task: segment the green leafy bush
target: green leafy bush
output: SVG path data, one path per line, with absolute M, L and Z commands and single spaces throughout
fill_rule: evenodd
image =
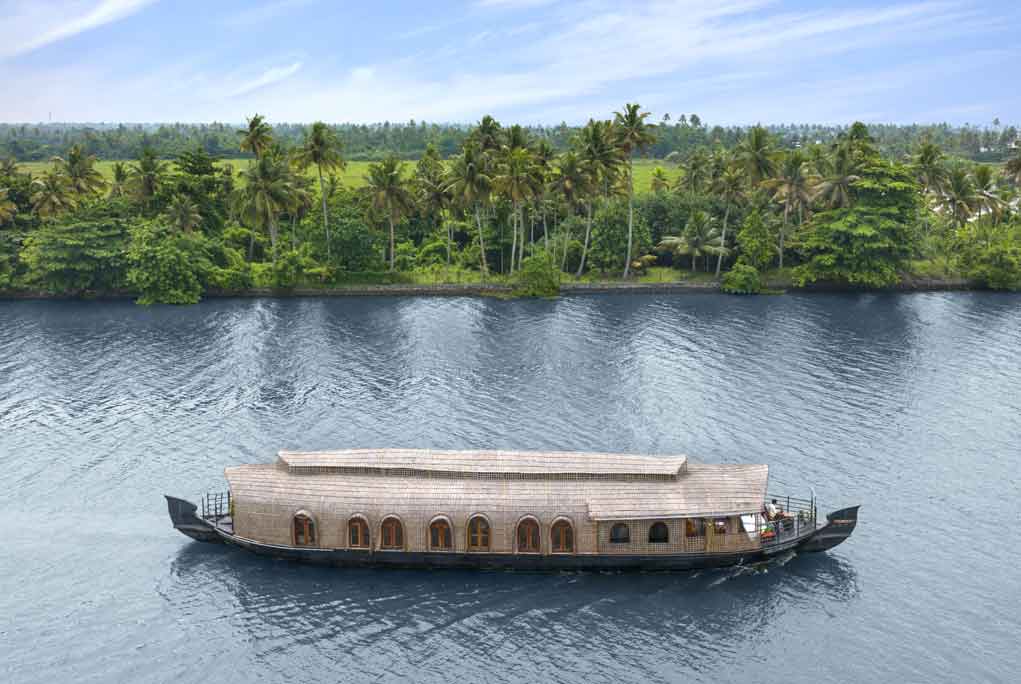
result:
M 196 233 L 177 233 L 158 225 L 140 225 L 133 230 L 128 256 L 131 265 L 127 275 L 128 283 L 139 294 L 138 303 L 146 305 L 159 303 L 172 304 L 190 304 L 199 302 L 212 267 L 204 237 Z
M 555 296 L 559 293 L 561 273 L 558 266 L 547 252 L 541 251 L 522 260 L 521 270 L 516 273 L 514 291 L 516 295 L 523 296 L 548 297 Z
M 71 218 L 61 223 L 45 223 L 25 240 L 20 257 L 26 266 L 28 283 L 56 293 L 79 293 L 87 291 L 111 291 L 122 289 L 126 283 L 128 231 L 126 222 L 120 219 L 81 219 Z
M 725 273 L 722 279 L 722 291 L 733 294 L 755 294 L 761 292 L 762 288 L 760 272 L 749 264 L 739 260 L 732 269 Z

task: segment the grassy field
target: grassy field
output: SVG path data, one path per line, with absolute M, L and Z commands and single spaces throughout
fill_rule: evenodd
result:
M 635 162 L 635 188 L 637 194 L 644 194 L 650 192 L 651 179 L 653 171 L 657 166 L 663 167 L 671 181 L 677 178 L 678 172 L 677 167 L 655 160 L 640 160 Z M 364 178 L 367 173 L 370 162 L 362 161 L 350 161 L 341 176 L 344 186 L 357 187 L 364 185 Z M 20 162 L 19 167 L 36 175 L 41 174 L 51 166 L 50 161 Z M 112 179 L 114 161 L 100 160 L 96 166 L 107 180 Z M 232 165 L 236 173 L 245 168 L 249 161 L 245 159 L 229 159 L 217 162 L 221 165 Z M 413 172 L 414 162 L 406 162 L 405 172 L 408 176 Z M 310 175 L 315 176 L 316 172 L 314 168 L 309 170 Z

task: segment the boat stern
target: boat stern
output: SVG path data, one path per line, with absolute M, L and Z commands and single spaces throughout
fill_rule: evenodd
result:
M 171 520 L 174 527 L 183 534 L 197 541 L 215 543 L 223 543 L 222 539 L 211 524 L 196 515 L 197 506 L 185 500 L 167 495 L 165 495 Z

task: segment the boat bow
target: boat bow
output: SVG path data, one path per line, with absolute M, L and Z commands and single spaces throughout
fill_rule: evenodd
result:
M 196 515 L 197 506 L 189 501 L 167 495 L 165 495 L 168 507 L 168 511 L 174 528 L 189 537 L 198 541 L 219 543 L 223 541 L 212 524 Z
M 827 523 L 821 527 L 814 533 L 800 546 L 800 550 L 812 552 L 819 551 L 825 551 L 838 545 L 848 538 L 856 527 L 859 507 L 857 505 L 832 512 L 827 515 Z

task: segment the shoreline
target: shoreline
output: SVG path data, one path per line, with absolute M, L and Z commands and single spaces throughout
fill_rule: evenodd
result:
M 502 284 L 462 284 L 452 283 L 429 285 L 407 284 L 358 285 L 331 287 L 266 288 L 250 288 L 242 290 L 217 290 L 203 293 L 202 299 L 241 298 L 369 297 L 376 296 L 419 297 L 482 297 L 517 298 L 514 287 Z M 785 283 L 765 282 L 766 294 L 823 293 L 894 293 L 956 291 L 992 291 L 966 279 L 939 279 L 906 277 L 898 284 L 884 288 L 869 288 L 840 283 L 814 283 L 798 288 Z M 631 283 L 606 281 L 590 283 L 569 283 L 561 286 L 559 296 L 598 294 L 706 294 L 723 293 L 718 282 L 677 282 Z M 0 291 L 0 300 L 56 300 L 81 301 L 135 299 L 138 295 L 128 292 L 88 292 L 76 294 L 52 293 L 41 291 Z

